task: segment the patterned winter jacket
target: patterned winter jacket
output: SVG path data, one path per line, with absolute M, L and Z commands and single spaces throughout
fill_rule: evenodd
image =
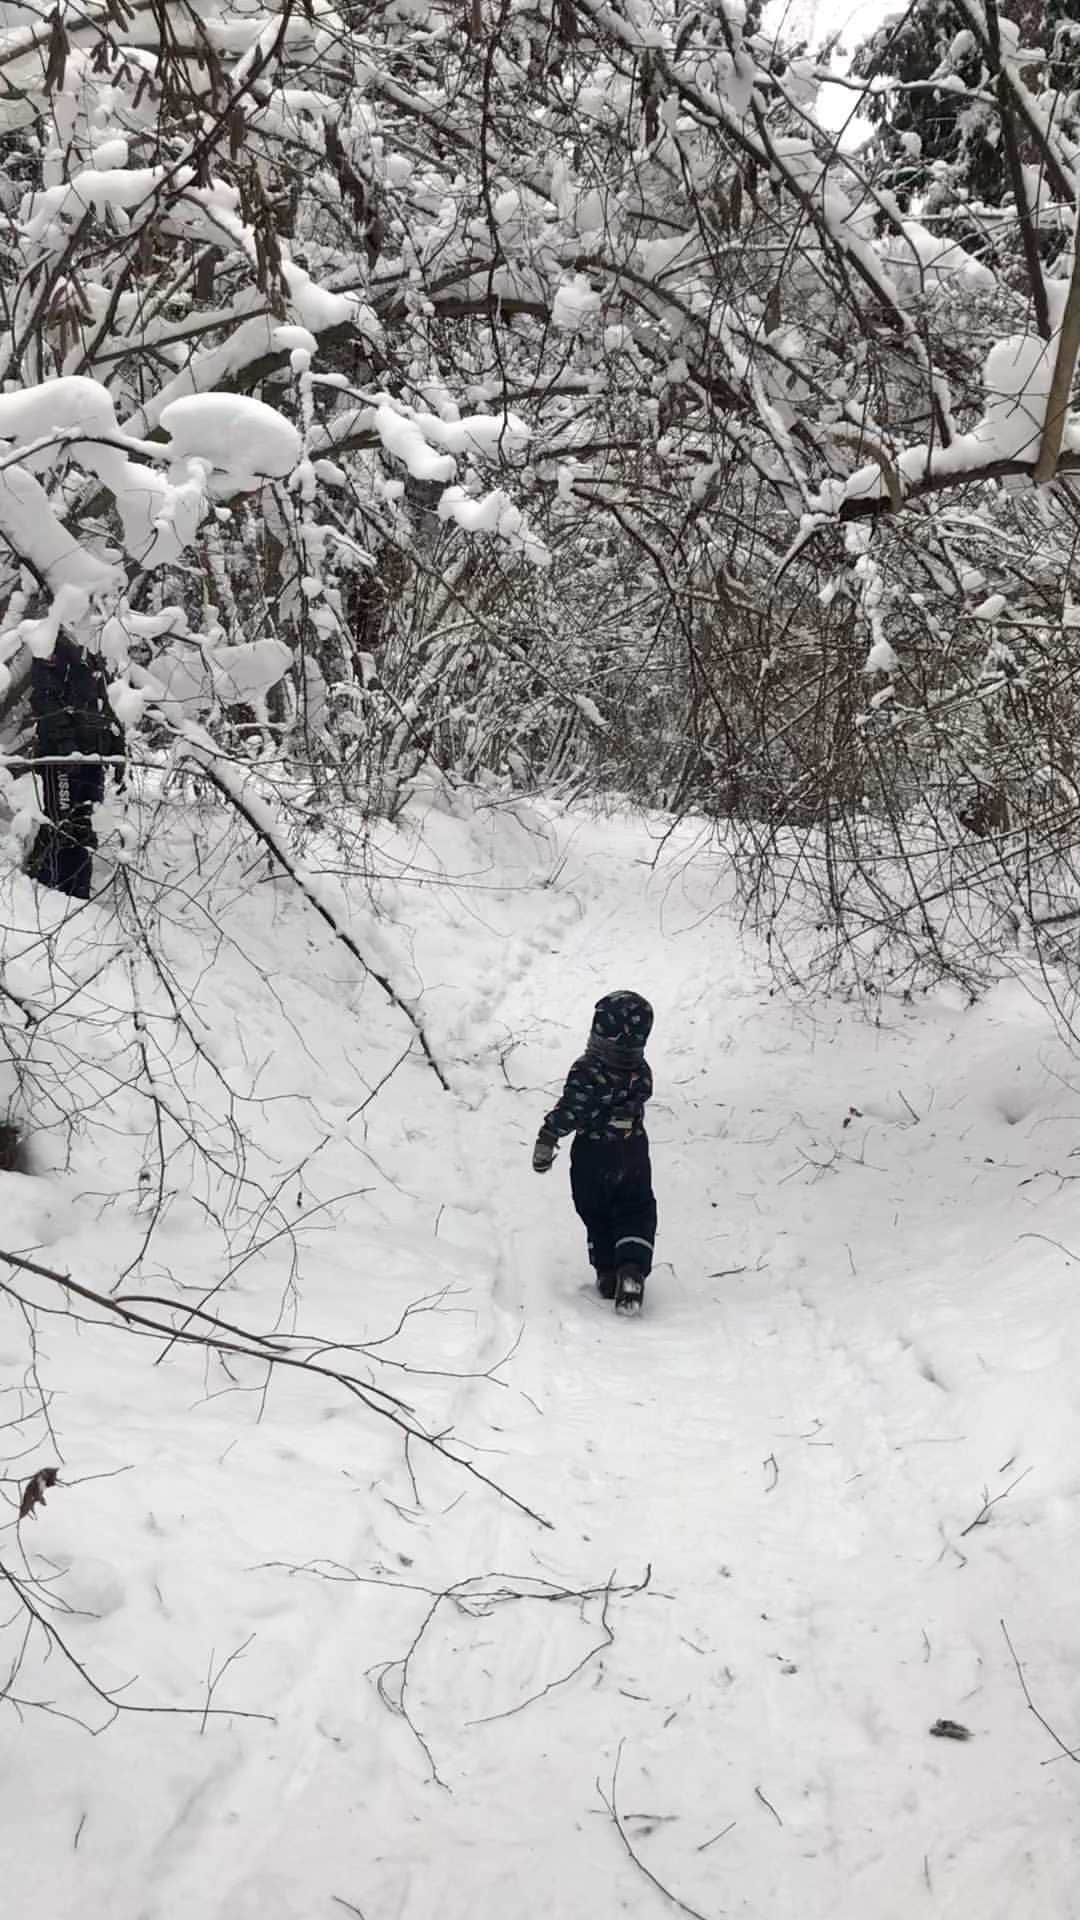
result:
M 572 1132 L 582 1134 L 591 1139 L 623 1140 L 644 1134 L 643 1109 L 653 1090 L 652 1073 L 646 1061 L 629 1068 L 616 1067 L 585 1053 L 573 1062 L 560 1100 L 543 1121 L 542 1133 L 558 1139 Z

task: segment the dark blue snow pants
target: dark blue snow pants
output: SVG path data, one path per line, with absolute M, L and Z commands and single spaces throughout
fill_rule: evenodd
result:
M 648 1138 L 641 1133 L 625 1137 L 595 1139 L 583 1134 L 575 1135 L 571 1151 L 571 1189 L 574 1205 L 587 1230 L 589 1260 L 596 1270 L 613 1272 L 622 1265 L 633 1265 L 647 1275 L 651 1269 L 657 1221 L 657 1208 L 652 1186 Z

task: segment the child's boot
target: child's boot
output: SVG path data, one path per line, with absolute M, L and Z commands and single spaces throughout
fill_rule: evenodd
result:
M 596 1286 L 600 1297 L 609 1301 L 615 1297 L 617 1281 L 616 1269 L 596 1268 Z
M 641 1268 L 635 1265 L 624 1265 L 619 1267 L 616 1274 L 615 1293 L 615 1311 L 634 1313 L 639 1312 L 643 1304 L 645 1277 Z

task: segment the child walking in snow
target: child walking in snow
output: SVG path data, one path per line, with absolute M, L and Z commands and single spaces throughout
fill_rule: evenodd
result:
M 544 1120 L 534 1147 L 532 1165 L 537 1173 L 550 1171 L 559 1139 L 572 1132 L 571 1189 L 575 1207 L 587 1230 L 589 1260 L 595 1269 L 598 1292 L 624 1312 L 640 1309 L 653 1254 L 657 1216 L 643 1113 L 652 1092 L 652 1075 L 643 1053 L 654 1019 L 647 1000 L 630 990 L 607 994 L 596 1004 L 586 1050 L 572 1065 L 560 1100 Z

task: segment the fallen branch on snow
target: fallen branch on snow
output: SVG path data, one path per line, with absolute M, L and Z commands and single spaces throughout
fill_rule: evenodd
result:
M 983 1505 L 972 1521 L 961 1531 L 960 1538 L 965 1537 L 976 1528 L 987 1524 L 992 1510 L 997 1504 L 1008 1496 L 1030 1473 L 1033 1469 L 1029 1466 L 996 1496 L 991 1497 L 986 1487 L 983 1491 Z
M 634 1584 L 616 1585 L 614 1572 L 603 1585 L 577 1590 L 565 1588 L 537 1576 L 515 1576 L 496 1573 L 468 1577 L 440 1591 L 415 1582 L 361 1574 L 339 1563 L 318 1561 L 294 1566 L 274 1561 L 263 1565 L 285 1567 L 287 1571 L 335 1581 L 380 1587 L 428 1595 L 431 1603 L 404 1655 L 370 1669 L 383 1704 L 405 1721 L 424 1754 L 433 1782 L 449 1789 L 440 1775 L 430 1746 L 412 1717 L 407 1703 L 411 1664 L 437 1615 L 447 1602 L 471 1617 L 486 1617 L 502 1606 L 532 1602 L 555 1605 L 576 1601 L 583 1612 L 587 1602 L 601 1599 L 600 1637 L 567 1672 L 522 1699 L 515 1706 L 465 1722 L 468 1727 L 483 1725 L 515 1716 L 570 1682 L 616 1639 L 607 1615 L 613 1598 L 633 1597 L 650 1587 L 653 1567 L 648 1563 L 641 1579 Z
M 123 1714 L 198 1717 L 202 1733 L 210 1717 L 258 1719 L 275 1725 L 275 1716 L 249 1710 L 212 1706 L 213 1692 L 225 1670 L 243 1649 L 238 1649 L 209 1681 L 206 1700 L 203 1705 L 188 1707 L 133 1702 L 116 1698 L 122 1687 L 108 1688 L 101 1685 L 36 1603 L 32 1592 L 33 1580 L 24 1581 L 0 1561 L 0 1577 L 11 1590 L 28 1621 L 17 1656 L 0 1688 L 0 1703 L 8 1702 L 20 1716 L 27 1711 L 40 1711 L 72 1722 L 97 1735 Z M 76 1673 L 92 1695 L 108 1709 L 108 1716 L 100 1726 L 94 1726 L 44 1700 L 30 1699 L 14 1692 L 35 1628 L 44 1636 L 49 1652 L 54 1652 Z
M 636 1851 L 626 1831 L 624 1820 L 617 1803 L 617 1778 L 625 1741 L 620 1741 L 614 1764 L 609 1794 L 605 1792 L 598 1777 L 596 1783 L 597 1790 L 630 1859 L 647 1880 L 679 1911 L 689 1916 L 691 1920 L 706 1920 L 699 1910 L 689 1905 L 671 1891 L 652 1871 L 644 1862 Z
M 1034 1702 L 1020 1661 L 1005 1623 L 1002 1618 L 999 1623 L 1015 1667 L 1016 1671 L 1027 1705 L 1029 1709 L 1061 1750 L 1061 1754 L 1080 1765 L 1080 1749 L 1070 1748 L 1036 1706 Z M 1044 1760 L 1043 1765 L 1051 1763 Z
M 123 1297 L 107 1295 L 28 1258 L 0 1249 L 0 1259 L 11 1267 L 42 1279 L 64 1292 L 66 1308 L 46 1311 L 70 1311 L 72 1300 L 86 1302 L 105 1316 L 104 1324 L 118 1325 L 138 1337 L 162 1339 L 232 1357 L 251 1359 L 268 1368 L 280 1367 L 314 1376 L 340 1386 L 372 1412 L 394 1424 L 408 1442 L 415 1440 L 489 1489 L 547 1530 L 554 1524 L 503 1487 L 469 1459 L 456 1452 L 446 1438 L 423 1429 L 409 1404 L 391 1392 L 288 1344 L 284 1336 L 256 1334 L 191 1305 L 154 1296 L 142 1296 L 137 1307 Z M 7 1282 L 0 1286 L 27 1313 L 42 1310 L 40 1301 L 28 1298 Z M 161 1308 L 160 1317 L 144 1309 Z

